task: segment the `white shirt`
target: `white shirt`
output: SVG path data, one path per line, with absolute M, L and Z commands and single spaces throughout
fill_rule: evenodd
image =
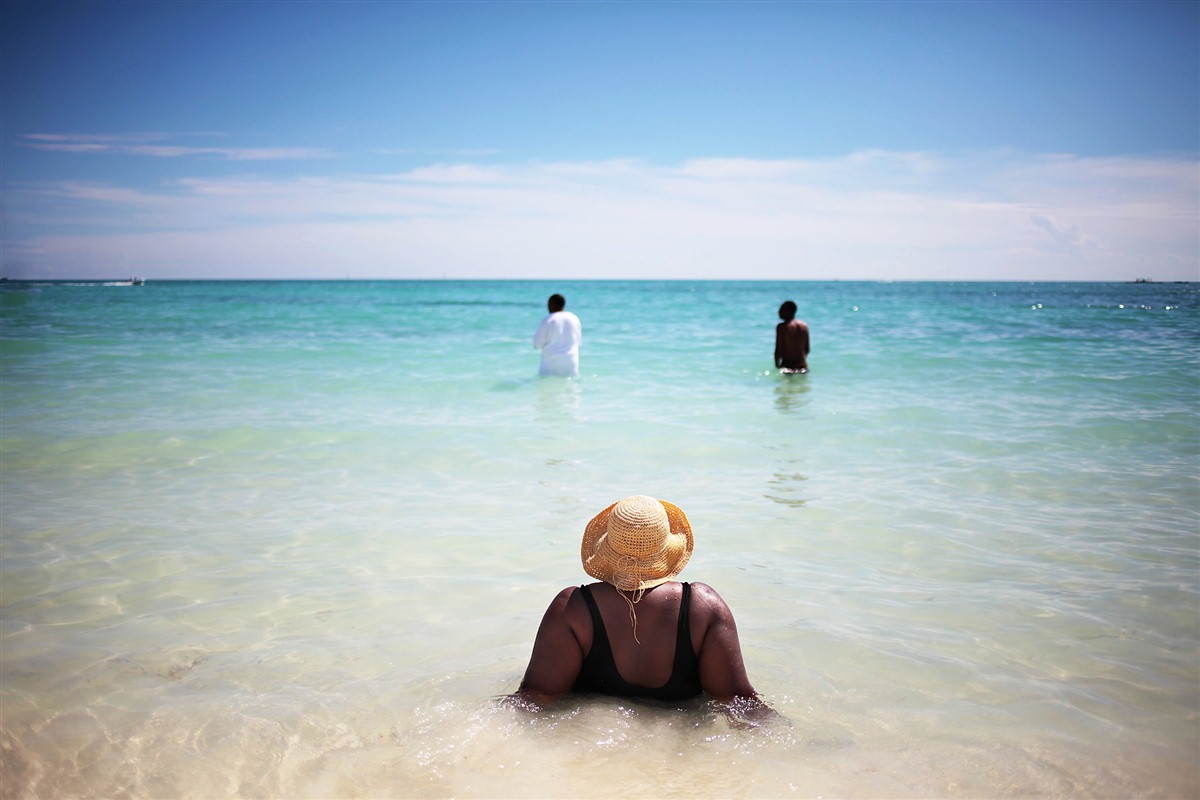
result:
M 581 324 L 577 316 L 569 311 L 557 311 L 544 318 L 533 338 L 533 346 L 541 350 L 541 362 L 539 374 L 578 377 L 578 354 L 582 339 Z

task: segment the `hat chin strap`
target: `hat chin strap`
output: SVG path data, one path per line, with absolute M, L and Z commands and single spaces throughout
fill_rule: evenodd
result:
M 630 591 L 636 590 L 641 584 L 641 564 L 639 559 L 628 555 L 622 555 L 619 560 L 614 566 L 612 572 L 614 585 L 619 589 Z M 625 589 L 626 585 L 634 588 Z
M 641 587 L 640 571 L 640 561 L 632 556 L 623 556 L 613 572 L 613 584 L 622 598 L 628 605 L 635 643 L 640 645 L 640 641 L 637 636 L 637 622 L 635 606 L 644 596 L 646 589 Z M 629 584 L 637 588 L 627 590 L 623 589 L 622 585 L 628 580 Z

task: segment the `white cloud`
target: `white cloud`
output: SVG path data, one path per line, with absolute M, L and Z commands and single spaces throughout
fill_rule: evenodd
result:
M 40 150 L 70 153 L 111 153 L 162 158 L 177 158 L 195 156 L 216 156 L 227 160 L 240 161 L 300 160 L 333 157 L 333 152 L 318 148 L 239 148 L 158 144 L 152 142 L 170 138 L 167 134 L 145 134 L 133 136 L 117 136 L 82 134 L 26 134 L 19 140 L 24 146 Z
M 1076 224 L 1066 224 L 1046 215 L 1034 213 L 1030 215 L 1030 221 L 1035 228 L 1046 233 L 1054 243 L 1063 249 L 1081 253 L 1091 250 L 1099 250 L 1099 241 L 1082 233 Z
M 457 184 L 494 183 L 501 179 L 501 173 L 493 170 L 483 169 L 469 164 L 444 165 L 440 164 L 416 169 L 404 175 L 398 176 L 399 180 L 419 182 Z
M 5 274 L 109 275 L 136 272 L 153 277 L 498 277 L 884 279 L 1200 279 L 1197 163 L 1170 159 L 1086 159 L 993 153 L 959 156 L 871 151 L 836 159 L 802 160 L 698 159 L 670 167 L 629 160 L 539 164 L 435 164 L 401 173 L 296 177 L 288 179 L 198 177 L 153 188 L 66 183 L 30 188 L 7 199 L 10 215 L 58 232 L 20 237 L 5 244 Z M 69 212 L 47 201 L 70 198 Z

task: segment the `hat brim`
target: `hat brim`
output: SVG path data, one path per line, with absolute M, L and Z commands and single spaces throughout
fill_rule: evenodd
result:
M 590 576 L 608 583 L 623 591 L 634 591 L 651 588 L 674 580 L 689 561 L 694 548 L 694 540 L 689 521 L 682 509 L 666 501 L 658 500 L 666 510 L 670 531 L 661 555 L 648 564 L 638 566 L 638 580 L 630 579 L 626 565 L 628 560 L 609 545 L 607 534 L 609 518 L 616 502 L 604 509 L 587 524 L 581 545 L 581 558 L 584 570 Z

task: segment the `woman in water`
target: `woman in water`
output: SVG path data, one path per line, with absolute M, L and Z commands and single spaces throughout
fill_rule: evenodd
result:
M 586 525 L 580 553 L 585 571 L 600 582 L 560 590 L 543 617 L 517 698 L 535 706 L 544 706 L 573 691 L 674 702 L 705 695 L 743 710 L 766 709 L 747 677 L 733 614 L 718 593 L 706 584 L 674 581 L 693 553 L 693 535 L 685 513 L 673 504 L 646 496 L 633 496 L 608 506 Z

